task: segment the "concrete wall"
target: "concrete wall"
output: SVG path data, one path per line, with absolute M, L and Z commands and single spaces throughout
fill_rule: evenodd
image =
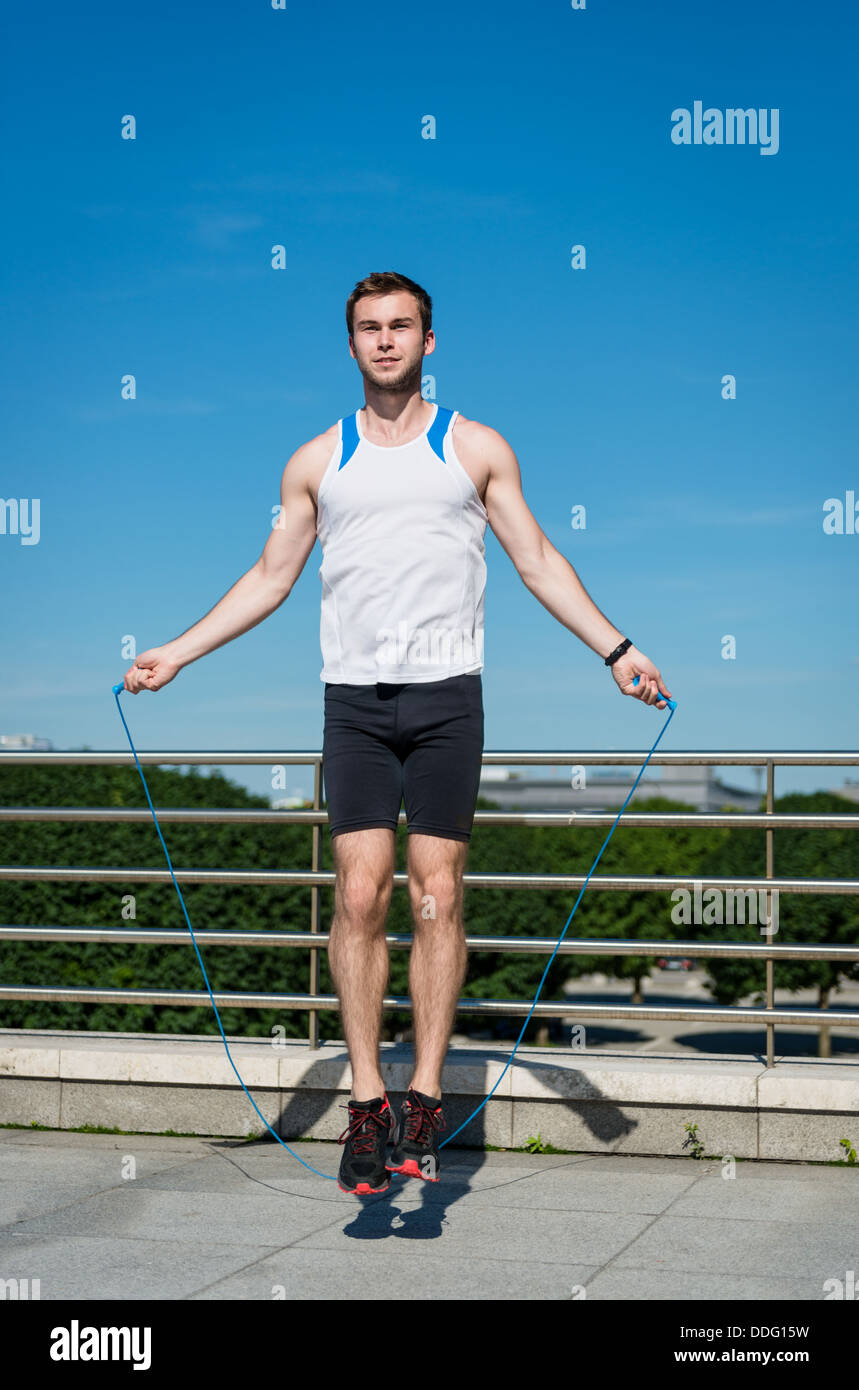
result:
M 859 1150 L 859 1062 L 790 1061 L 771 1068 L 748 1058 L 647 1056 L 532 1048 L 520 1050 L 494 1095 L 453 1145 L 519 1148 L 536 1133 L 556 1148 L 573 1151 L 674 1155 L 690 1153 L 683 1124 L 695 1121 L 705 1154 L 755 1159 L 834 1160 L 845 1157 L 838 1140 L 848 1138 Z M 231 1069 L 219 1036 L 105 1034 L 0 1030 L 0 1123 L 73 1129 L 88 1125 L 137 1132 L 246 1136 L 266 1131 Z M 346 1126 L 351 1073 L 344 1044 L 332 1041 L 312 1053 L 304 1042 L 275 1045 L 270 1039 L 230 1039 L 232 1056 L 261 1113 L 283 1138 L 336 1139 Z M 510 1048 L 477 1045 L 450 1049 L 444 1079 L 447 1134 L 467 1118 L 502 1074 Z M 391 1099 L 403 1095 L 411 1079 L 411 1049 L 396 1043 L 382 1047 L 382 1070 Z

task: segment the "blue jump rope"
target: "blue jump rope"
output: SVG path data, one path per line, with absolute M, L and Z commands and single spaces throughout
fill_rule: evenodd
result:
M 112 687 L 117 706 L 164 853 L 173 884 L 176 889 L 218 1025 L 229 1062 L 241 1086 L 262 1122 L 278 1143 L 308 1170 L 327 1180 L 336 1181 L 334 1176 L 320 1171 L 308 1163 L 282 1140 L 265 1118 L 247 1088 L 232 1058 L 209 980 L 180 887 L 176 879 L 171 861 L 130 732 L 119 702 L 119 695 L 124 691 L 124 682 Z M 665 700 L 671 711 L 652 746 L 589 871 L 570 914 L 542 975 L 535 997 L 507 1063 L 491 1090 L 466 1120 L 450 1135 L 439 1144 L 439 1148 L 444 1147 L 474 1119 L 494 1093 L 512 1063 L 537 1003 L 550 969 L 592 875 L 611 837 L 676 709 L 676 703 L 660 691 L 660 697 Z M 636 676 L 632 684 L 637 685 L 640 678 Z

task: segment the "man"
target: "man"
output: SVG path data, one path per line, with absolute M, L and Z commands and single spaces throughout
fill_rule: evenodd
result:
M 480 777 L 483 734 L 484 527 L 489 523 L 529 590 L 553 616 L 606 662 L 621 692 L 663 710 L 659 692 L 671 696 L 658 670 L 595 606 L 568 561 L 548 541 L 523 499 L 517 457 L 497 431 L 422 399 L 422 361 L 435 347 L 429 294 L 405 275 L 384 271 L 358 282 L 346 305 L 349 348 L 363 376 L 365 406 L 297 449 L 282 476 L 280 515 L 259 559 L 207 615 L 175 640 L 140 654 L 123 682 L 129 692 L 161 689 L 186 665 L 260 623 L 287 599 L 318 537 L 323 549 L 321 631 L 325 712 L 323 769 L 336 878 L 329 955 L 353 1072 L 339 1181 L 342 1190 L 361 1194 L 385 1191 L 392 1171 L 438 1181 L 438 1133 L 443 1129 L 442 1070 L 466 968 L 461 888 Z M 388 976 L 385 924 L 393 885 L 396 825 L 403 797 L 408 825 L 408 879 L 415 928 L 409 975 L 415 1034 L 415 1067 L 398 1122 L 393 1117 L 378 1064 L 381 1007 Z

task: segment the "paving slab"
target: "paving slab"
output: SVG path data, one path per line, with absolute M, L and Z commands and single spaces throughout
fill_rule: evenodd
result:
M 859 1264 L 859 1223 L 854 1216 L 846 1223 L 841 1205 L 834 1201 L 827 1222 L 803 1220 L 797 1211 L 789 1218 L 787 1208 L 779 1220 L 666 1215 L 652 1224 L 615 1257 L 619 1267 L 659 1267 L 720 1276 L 727 1288 L 726 1297 L 733 1298 L 732 1281 L 737 1274 L 806 1279 L 815 1279 L 822 1298 L 823 1280 L 843 1276 Z
M 825 1281 L 859 1273 L 859 1167 L 791 1162 L 738 1162 L 731 1168 L 716 1160 L 617 1154 L 540 1154 L 452 1149 L 442 1160 L 441 1182 L 430 1184 L 395 1176 L 387 1193 L 356 1200 L 307 1170 L 272 1140 L 249 1143 L 227 1138 L 100 1134 L 8 1129 L 0 1132 L 0 1280 L 40 1280 L 41 1299 L 265 1300 L 469 1300 L 614 1301 L 823 1300 Z M 297 1141 L 290 1147 L 307 1162 L 334 1177 L 342 1150 L 334 1143 Z M 135 1177 L 122 1177 L 129 1158 L 134 1160 Z
M 97 1237 L 58 1235 L 11 1234 L 5 1229 L 0 1234 L 0 1259 L 3 1279 L 40 1279 L 40 1300 L 178 1300 L 190 1297 L 196 1290 L 239 1270 L 271 1253 L 270 1248 L 245 1245 L 239 1247 L 223 1242 L 208 1242 L 125 1239 L 120 1236 Z
M 573 1288 L 583 1285 L 594 1271 L 590 1266 L 543 1264 L 529 1260 L 505 1265 L 501 1279 L 497 1262 L 473 1257 L 453 1264 L 441 1254 L 430 1253 L 421 1245 L 419 1261 L 394 1230 L 388 1240 L 382 1261 L 368 1259 L 364 1250 L 331 1251 L 296 1248 L 266 1258 L 251 1267 L 212 1283 L 208 1288 L 193 1296 L 194 1300 L 285 1298 L 289 1300 L 379 1299 L 399 1301 L 464 1300 L 516 1300 L 571 1301 Z

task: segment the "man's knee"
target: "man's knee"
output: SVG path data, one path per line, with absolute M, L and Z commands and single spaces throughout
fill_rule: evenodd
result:
M 382 877 L 375 875 L 360 867 L 338 872 L 335 893 L 336 917 L 341 924 L 359 927 L 363 925 L 376 926 L 384 922 L 390 902 L 393 880 L 388 876 Z
M 439 871 L 410 879 L 410 892 L 415 923 L 430 922 L 452 923 L 457 921 L 460 915 L 462 895 L 461 877 L 450 871 Z

